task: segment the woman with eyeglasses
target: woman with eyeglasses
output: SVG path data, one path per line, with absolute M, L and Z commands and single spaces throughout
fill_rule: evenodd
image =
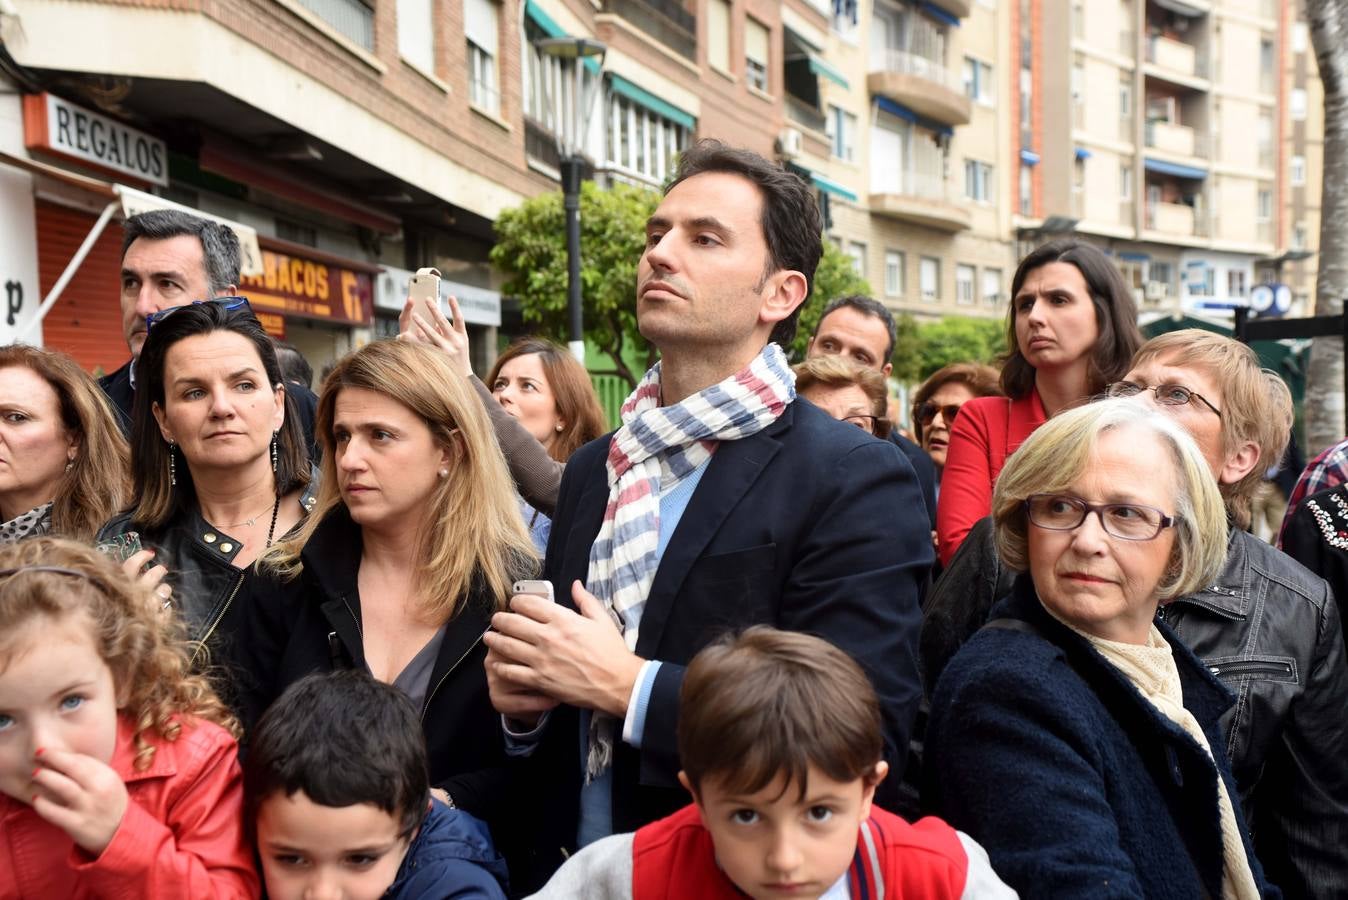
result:
M 314 501 L 310 495 L 311 469 L 304 438 L 286 392 L 273 344 L 244 298 L 233 296 L 166 309 L 147 317 L 147 336 L 136 365 L 131 445 L 135 506 L 108 524 L 101 539 L 134 533 L 168 571 L 165 581 L 191 636 L 214 651 L 213 663 L 224 663 L 233 653 L 232 639 L 240 621 L 238 597 L 251 573 L 250 568 L 263 551 L 298 525 Z
M 822 355 L 807 360 L 794 366 L 797 394 L 819 407 L 835 418 L 860 428 L 880 438 L 889 438 L 891 424 L 887 418 L 888 389 L 883 375 L 877 370 L 864 367 L 842 356 Z
M 965 404 L 978 397 L 1002 397 L 998 371 L 990 366 L 974 363 L 955 363 L 939 369 L 925 380 L 913 394 L 912 405 L 912 419 L 917 441 L 932 459 L 937 471 L 937 488 L 939 497 L 940 478 L 946 463 L 951 431 L 956 417 Z
M 1097 247 L 1077 240 L 1061 240 L 1041 246 L 1022 259 L 1013 278 L 1007 320 L 1007 351 L 999 379 L 1006 398 L 982 397 L 965 403 L 951 432 L 937 512 L 938 557 L 946 566 L 973 525 L 990 513 L 993 486 L 1007 458 L 1037 428 L 1051 416 L 1097 394 L 1127 371 L 1132 355 L 1142 343 L 1133 296 L 1113 262 Z
M 1011 593 L 993 609 L 992 618 L 953 658 L 936 684 L 926 739 L 926 806 L 985 846 L 997 873 L 1024 896 L 1248 899 L 1281 895 L 1265 881 L 1242 816 L 1239 793 L 1225 758 L 1226 736 L 1219 722 L 1235 697 L 1156 615 L 1159 604 L 1212 583 L 1227 557 L 1226 512 L 1208 463 L 1192 438 L 1170 417 L 1135 402 L 1110 399 L 1061 413 L 1030 436 L 1002 470 L 992 501 L 997 547 L 1005 565 L 1019 573 Z

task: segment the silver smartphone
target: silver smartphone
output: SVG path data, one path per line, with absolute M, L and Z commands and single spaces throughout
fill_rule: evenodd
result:
M 514 596 L 525 595 L 538 596 L 550 602 L 555 602 L 554 590 L 551 582 L 546 580 L 522 580 L 514 583 L 512 592 Z

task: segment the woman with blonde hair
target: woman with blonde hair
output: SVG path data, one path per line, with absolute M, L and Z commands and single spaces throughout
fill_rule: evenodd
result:
M 90 542 L 104 523 L 119 511 L 128 498 L 129 452 L 107 399 L 95 381 L 64 353 L 21 344 L 0 347 L 0 544 L 51 533 Z
M 429 756 L 431 783 L 453 802 L 497 828 L 519 817 L 503 800 L 507 780 L 500 720 L 488 698 L 482 638 L 494 613 L 505 608 L 516 579 L 533 577 L 539 562 L 518 511 L 509 475 L 480 400 L 437 350 L 410 342 L 378 341 L 342 358 L 323 383 L 316 418 L 324 468 L 314 510 L 297 533 L 264 556 L 262 577 L 248 597 L 246 724 L 251 724 L 289 684 L 312 672 L 356 667 L 403 690 L 421 712 Z
M 863 429 L 877 437 L 888 439 L 892 423 L 887 419 L 888 391 L 884 376 L 877 370 L 864 367 L 841 356 L 821 355 L 806 360 L 794 366 L 797 393 L 837 419 Z

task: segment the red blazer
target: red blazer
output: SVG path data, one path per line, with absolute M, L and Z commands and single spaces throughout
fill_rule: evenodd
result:
M 962 406 L 953 426 L 939 492 L 937 514 L 938 555 L 942 566 L 947 565 L 972 526 L 990 513 L 993 487 L 1008 457 L 1047 418 L 1037 391 L 1018 398 L 984 397 L 969 401 Z
M 261 889 L 243 827 L 243 787 L 236 742 L 223 728 L 205 721 L 185 722 L 177 741 L 155 741 L 157 749 L 148 770 L 135 771 L 132 725 L 124 715 L 119 722 L 118 740 L 111 766 L 125 781 L 130 799 L 124 817 L 109 846 L 96 858 L 88 857 L 64 832 L 41 819 L 29 805 L 0 794 L 0 900 L 24 898 L 107 898 L 111 900 L 182 900 L 188 898 L 258 898 Z

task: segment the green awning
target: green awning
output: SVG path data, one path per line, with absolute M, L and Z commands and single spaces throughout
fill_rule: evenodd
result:
M 825 77 L 845 90 L 849 89 L 849 84 L 845 77 L 834 67 L 815 54 L 809 54 L 809 67 L 811 72 L 818 76 Z
M 691 131 L 695 129 L 696 121 L 695 117 L 617 74 L 610 74 L 609 78 L 611 90 Z
M 844 187 L 814 172 L 810 173 L 812 183 L 817 187 L 825 192 L 853 202 L 858 202 L 858 197 L 856 194 Z
M 525 10 L 527 15 L 548 38 L 566 37 L 570 35 L 559 25 L 533 0 L 526 0 Z M 598 75 L 600 70 L 597 60 L 590 58 L 585 60 L 585 64 L 592 74 Z

